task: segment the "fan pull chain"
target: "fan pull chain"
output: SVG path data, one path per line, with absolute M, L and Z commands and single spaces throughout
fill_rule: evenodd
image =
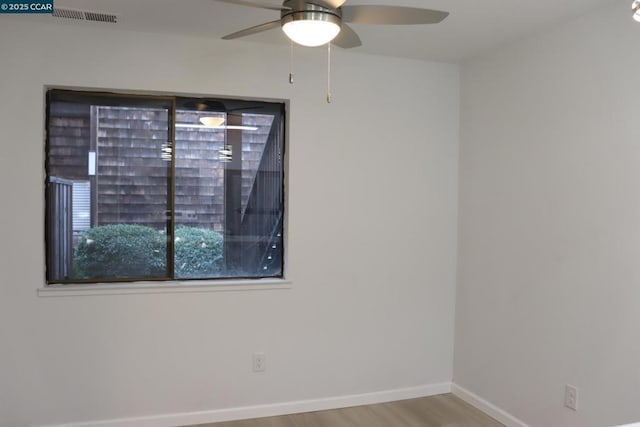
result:
M 331 82 L 331 42 L 327 43 L 328 49 L 328 58 L 327 79 L 327 97 L 326 99 L 327 103 L 332 103 Z
M 290 65 L 289 82 L 292 86 L 294 83 L 294 74 L 293 70 L 294 66 L 294 45 L 293 41 L 291 41 L 290 54 Z

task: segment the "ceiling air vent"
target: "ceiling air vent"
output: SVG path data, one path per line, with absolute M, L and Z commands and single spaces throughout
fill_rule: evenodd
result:
M 96 22 L 111 23 L 117 23 L 117 15 L 99 12 L 87 11 L 63 8 L 54 8 L 53 16 L 55 17 L 79 20 L 86 21 Z

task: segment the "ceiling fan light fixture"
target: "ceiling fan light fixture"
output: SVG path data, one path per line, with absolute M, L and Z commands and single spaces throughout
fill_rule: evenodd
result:
M 225 119 L 221 117 L 211 116 L 204 116 L 206 117 L 202 117 L 198 120 L 205 126 L 210 127 L 218 127 L 222 125 L 225 121 Z
M 282 29 L 289 39 L 298 44 L 309 47 L 317 47 L 331 42 L 339 33 L 341 29 L 341 21 L 339 17 L 330 13 L 310 11 L 305 11 L 288 14 L 282 18 Z

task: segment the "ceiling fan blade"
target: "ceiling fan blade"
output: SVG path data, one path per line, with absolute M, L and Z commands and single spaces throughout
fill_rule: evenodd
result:
M 269 30 L 275 28 L 280 27 L 281 22 L 279 19 L 277 20 L 265 23 L 245 29 L 241 30 L 225 36 L 221 39 L 229 40 L 246 36 Z
M 291 9 L 286 7 L 280 6 L 276 6 L 268 4 L 255 1 L 239 0 L 215 0 L 219 2 L 251 7 L 265 9 L 278 11 L 285 10 Z
M 329 8 L 337 9 L 338 8 L 342 6 L 346 1 L 347 0 L 308 0 L 308 2 Z
M 342 7 L 343 21 L 362 24 L 410 25 L 417 24 L 433 24 L 438 23 L 445 19 L 449 14 L 449 12 L 418 8 L 394 6 L 372 5 L 355 5 Z
M 343 23 L 340 33 L 338 35 L 331 43 L 337 46 L 345 49 L 358 47 L 362 45 L 362 43 L 359 37 L 353 29 L 348 25 Z

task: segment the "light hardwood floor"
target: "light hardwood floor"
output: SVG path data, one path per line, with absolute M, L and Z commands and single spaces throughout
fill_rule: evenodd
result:
M 504 427 L 503 425 L 451 394 L 373 405 L 317 412 L 289 415 L 267 418 L 208 424 L 204 424 L 196 427 Z

